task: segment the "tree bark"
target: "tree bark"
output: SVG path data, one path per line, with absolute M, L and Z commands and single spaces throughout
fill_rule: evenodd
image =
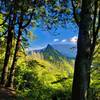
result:
M 90 69 L 92 60 L 91 57 L 91 37 L 92 33 L 91 32 L 92 28 L 93 20 L 91 16 L 93 13 L 93 9 L 92 9 L 95 2 L 95 0 L 82 0 L 82 8 L 80 17 L 79 32 L 78 38 L 77 49 L 77 54 L 75 64 L 74 77 L 73 81 L 72 94 L 72 100 L 87 100 L 88 96 L 89 85 L 90 81 Z
M 9 24 L 12 23 L 10 19 L 9 18 L 10 22 L 9 20 L 8 34 L 7 39 L 7 44 L 5 56 L 3 70 L 1 76 L 1 83 L 0 83 L 2 86 L 6 86 L 5 85 L 7 78 L 8 68 L 8 64 L 11 52 L 12 43 L 13 33 L 12 34 L 13 26 Z
M 1 80 L 0 84 L 3 86 L 5 86 L 7 80 L 8 68 L 8 63 L 10 58 L 12 45 L 13 36 L 14 32 L 13 34 L 14 29 L 14 25 L 16 20 L 16 16 L 14 10 L 15 4 L 16 4 L 14 0 L 14 6 L 12 7 L 11 5 L 9 13 L 9 15 L 11 17 L 7 17 L 9 21 L 8 25 L 8 29 L 7 40 L 7 44 L 5 56 L 3 70 L 1 76 Z M 13 18 L 12 16 L 13 14 Z M 5 3 L 6 3 L 6 2 L 5 1 Z M 6 19 L 6 21 L 7 21 L 7 20 Z
M 6 87 L 13 87 L 14 76 L 15 68 L 17 60 L 17 58 L 18 50 L 19 50 L 21 45 L 21 41 L 22 29 L 22 21 L 23 23 L 22 19 L 20 19 L 19 28 L 19 30 L 17 40 L 15 51 L 12 64 L 11 66 L 10 73 L 8 77 L 8 81 L 6 85 Z

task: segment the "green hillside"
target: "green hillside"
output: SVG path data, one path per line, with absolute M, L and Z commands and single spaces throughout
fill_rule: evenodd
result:
M 20 99 L 21 97 L 19 96 L 22 96 L 28 98 L 29 100 L 33 100 L 34 97 L 34 100 L 51 100 L 53 98 L 57 98 L 63 100 L 63 98 L 67 98 L 66 99 L 70 98 L 72 80 L 73 68 L 69 63 L 65 57 L 63 56 L 58 52 L 52 49 L 49 49 L 52 51 L 50 51 L 51 52 L 45 51 L 44 53 L 33 53 L 33 55 L 26 56 L 23 60 L 23 57 L 18 60 L 18 65 L 21 65 L 16 67 L 16 74 L 15 81 L 17 90 L 19 97 Z M 55 59 L 55 62 L 52 62 L 50 59 L 44 58 L 48 56 L 47 55 L 53 58 L 54 61 Z M 51 55 L 51 53 L 49 53 L 52 52 L 53 55 Z M 59 59 L 58 57 L 59 55 Z M 55 58 L 56 57 L 58 58 Z
M 50 45 L 48 45 L 43 51 L 44 59 L 48 60 L 52 62 L 56 62 L 57 61 L 61 62 L 66 59 L 61 53 L 56 50 Z

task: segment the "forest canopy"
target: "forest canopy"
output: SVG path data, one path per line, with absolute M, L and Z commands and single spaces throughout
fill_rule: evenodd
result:
M 100 0 L 0 0 L 0 81 L 0 94 L 3 87 L 5 89 L 7 88 L 15 89 L 14 90 L 16 94 L 16 99 L 21 99 L 22 100 L 26 98 L 30 99 L 39 100 L 96 100 L 100 99 L 100 83 L 99 79 L 100 75 L 100 65 L 99 61 L 100 57 L 100 34 L 99 36 L 100 30 Z M 67 57 L 57 50 L 51 45 L 48 46 L 41 50 L 30 52 L 26 50 L 29 46 L 29 40 L 34 40 L 39 38 L 30 30 L 37 27 L 43 29 L 46 31 L 52 30 L 52 29 L 56 31 L 59 28 L 64 28 L 67 30 L 66 26 L 69 22 L 76 26 L 78 31 L 77 50 L 77 56 L 73 59 Z M 1 96 L 1 94 L 0 97 L 5 98 Z M 66 50 L 67 52 L 67 47 Z

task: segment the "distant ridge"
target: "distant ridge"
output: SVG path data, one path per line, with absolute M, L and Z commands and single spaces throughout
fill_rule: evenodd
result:
M 73 65 L 71 64 L 72 62 L 72 60 L 68 61 L 70 60 L 68 59 L 61 53 L 52 46 L 53 45 L 48 44 L 46 48 L 39 50 L 33 50 L 32 49 L 31 54 L 33 58 L 31 59 L 38 61 L 42 61 L 40 60 L 45 61 L 46 61 L 50 63 L 51 64 L 52 64 L 58 68 L 59 69 L 65 71 L 67 71 L 68 75 L 71 75 L 69 74 L 73 72 Z
M 35 52 L 36 53 L 40 53 L 45 51 L 49 51 L 49 53 L 51 49 L 52 50 L 60 53 L 60 55 L 62 55 L 69 59 L 75 59 L 76 54 L 77 50 L 76 45 L 62 44 L 54 44 L 52 45 L 48 44 L 47 46 L 41 49 L 35 50 L 27 50 L 27 54 L 29 55 L 33 55 L 31 54 Z
M 61 60 L 67 60 L 65 56 L 60 53 L 59 51 L 54 48 L 53 49 L 53 45 L 52 47 L 49 43 L 47 46 L 41 53 L 43 53 L 44 57 L 44 59 L 54 62 L 58 61 L 61 62 L 63 61 Z

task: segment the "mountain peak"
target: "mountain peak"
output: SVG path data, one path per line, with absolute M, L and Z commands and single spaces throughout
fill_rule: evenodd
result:
M 48 60 L 53 61 L 51 62 L 61 61 L 65 59 L 66 59 L 61 53 L 54 48 L 53 47 L 52 45 L 48 44 L 46 48 L 44 49 L 43 54 L 45 59 Z
M 48 43 L 47 48 L 54 48 L 49 44 Z
M 56 50 L 51 46 L 53 45 L 48 44 L 46 48 L 44 49 L 47 51 L 51 51 L 54 50 L 52 51 Z

